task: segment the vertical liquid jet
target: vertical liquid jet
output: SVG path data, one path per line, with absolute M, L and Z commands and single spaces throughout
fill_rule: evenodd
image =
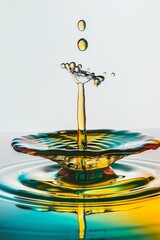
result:
M 95 73 L 83 70 L 82 69 L 82 65 L 80 64 L 76 65 L 75 61 L 70 63 L 62 63 L 61 66 L 64 70 L 65 69 L 70 72 L 73 79 L 77 84 L 78 86 L 78 90 L 77 109 L 77 118 L 78 128 L 77 141 L 78 149 L 85 150 L 87 147 L 87 141 L 86 124 L 86 120 L 85 101 L 85 90 L 84 85 L 90 81 L 93 80 L 93 82 L 95 86 L 99 86 L 101 83 L 101 82 L 105 80 L 105 77 L 100 75 L 95 75 Z
M 77 138 L 78 148 L 84 150 L 86 147 L 87 149 L 87 142 L 86 125 L 86 120 L 85 103 L 85 94 L 84 83 L 79 83 L 78 86 L 78 94 L 77 109 L 77 113 L 78 129 L 78 134 Z
M 73 62 L 69 63 L 62 63 L 61 66 L 64 70 L 65 69 L 71 73 L 73 80 L 77 83 L 78 87 L 78 91 L 77 108 L 77 121 L 78 125 L 77 144 L 79 149 L 85 150 L 87 147 L 87 140 L 86 125 L 86 121 L 85 102 L 85 90 L 84 85 L 88 82 L 92 80 L 93 80 L 95 86 L 99 86 L 100 85 L 103 80 L 104 82 L 105 77 L 100 75 L 96 76 L 95 73 L 91 73 L 88 71 L 86 71 L 82 70 L 82 65 L 80 64 L 77 65 Z

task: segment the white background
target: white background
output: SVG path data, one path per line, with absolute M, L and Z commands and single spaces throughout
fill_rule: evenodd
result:
M 68 73 L 59 67 L 62 62 L 75 61 L 82 64 L 85 69 L 89 68 L 97 74 L 107 73 L 106 81 L 97 89 L 90 83 L 86 88 L 87 128 L 117 128 L 121 129 L 138 128 L 160 128 L 160 122 L 160 47 L 160 0 L 45 0 L 0 0 L 0 132 L 23 131 L 29 132 L 38 131 L 51 131 L 63 129 L 76 129 L 76 109 L 77 87 Z M 86 52 L 80 52 L 76 46 L 78 39 L 83 37 L 87 38 L 89 46 Z M 81 19 L 85 19 L 87 26 L 86 31 L 80 32 L 77 28 L 77 22 Z M 110 73 L 115 71 L 116 77 L 112 78 Z

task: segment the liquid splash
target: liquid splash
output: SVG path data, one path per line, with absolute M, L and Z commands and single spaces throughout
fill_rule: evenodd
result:
M 108 167 L 116 161 L 126 156 L 138 153 L 145 151 L 149 149 L 156 149 L 160 146 L 160 142 L 157 140 L 148 136 L 139 133 L 126 131 L 110 130 L 87 130 L 87 148 L 80 148 L 77 144 L 77 130 L 71 130 L 69 131 L 59 131 L 51 133 L 45 133 L 34 135 L 30 135 L 15 139 L 12 141 L 12 145 L 16 151 L 27 153 L 31 155 L 47 158 L 56 162 L 64 168 L 77 171 L 89 170 L 102 169 Z M 79 138 L 84 139 L 84 132 L 80 133 Z M 80 131 L 78 128 L 78 133 Z
M 77 64 L 74 62 L 70 62 L 72 63 L 63 63 L 61 64 L 61 68 L 66 69 L 71 75 L 74 81 L 78 84 L 85 84 L 89 82 L 89 81 L 93 81 L 93 82 L 95 86 L 99 86 L 105 79 L 105 77 L 101 75 L 95 75 L 95 73 L 93 72 L 89 72 L 89 69 L 86 70 L 88 71 L 82 70 L 82 64 L 75 65 Z
M 78 130 L 65 131 L 25 136 L 21 138 L 13 140 L 12 145 L 15 150 L 25 153 L 50 159 L 62 166 L 61 170 L 55 163 L 30 162 L 22 165 L 21 164 L 3 168 L 0 176 L 1 182 L 2 198 L 15 203 L 17 207 L 35 211 L 50 211 L 76 213 L 79 225 L 79 239 L 84 239 L 86 232 L 86 216 L 91 214 L 111 212 L 126 211 L 140 207 L 142 202 L 146 202 L 159 196 L 160 192 L 159 181 L 160 174 L 157 170 L 157 162 L 146 162 L 142 164 L 139 160 L 124 159 L 120 164 L 112 164 L 116 161 L 129 155 L 142 152 L 151 149 L 157 149 L 160 145 L 160 141 L 141 134 L 126 131 L 106 130 L 92 130 L 86 131 L 85 92 L 84 85 L 92 80 L 94 85 L 98 86 L 104 81 L 105 77 L 91 72 L 82 70 L 82 64 L 70 63 L 62 63 L 61 67 L 69 72 L 78 87 L 77 115 L 78 125 Z M 8 171 L 9 178 L 5 176 Z

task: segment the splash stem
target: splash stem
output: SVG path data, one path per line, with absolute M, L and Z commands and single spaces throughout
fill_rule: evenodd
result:
M 78 147 L 79 149 L 83 149 L 87 148 L 87 140 L 86 125 L 86 121 L 85 104 L 85 94 L 84 83 L 78 83 L 78 93 L 77 110 L 77 114 L 78 128 L 78 132 L 77 141 Z

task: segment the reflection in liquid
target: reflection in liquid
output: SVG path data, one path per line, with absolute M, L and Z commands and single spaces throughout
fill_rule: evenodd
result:
M 2 191 L 1 198 L 14 202 L 18 206 L 24 209 L 39 211 L 51 211 L 76 213 L 78 217 L 79 227 L 79 238 L 83 239 L 85 237 L 86 216 L 91 214 L 119 212 L 120 211 L 128 212 L 129 210 L 142 208 L 142 206 L 155 199 L 160 193 L 160 172 L 158 171 L 159 161 L 147 161 L 125 159 L 117 164 L 113 165 L 113 168 L 100 169 L 96 171 L 94 177 L 94 170 L 89 172 L 87 177 L 85 171 L 75 173 L 77 172 L 71 170 L 61 169 L 57 170 L 57 165 L 42 161 L 44 160 L 24 163 L 2 168 L 0 173 L 1 189 Z

